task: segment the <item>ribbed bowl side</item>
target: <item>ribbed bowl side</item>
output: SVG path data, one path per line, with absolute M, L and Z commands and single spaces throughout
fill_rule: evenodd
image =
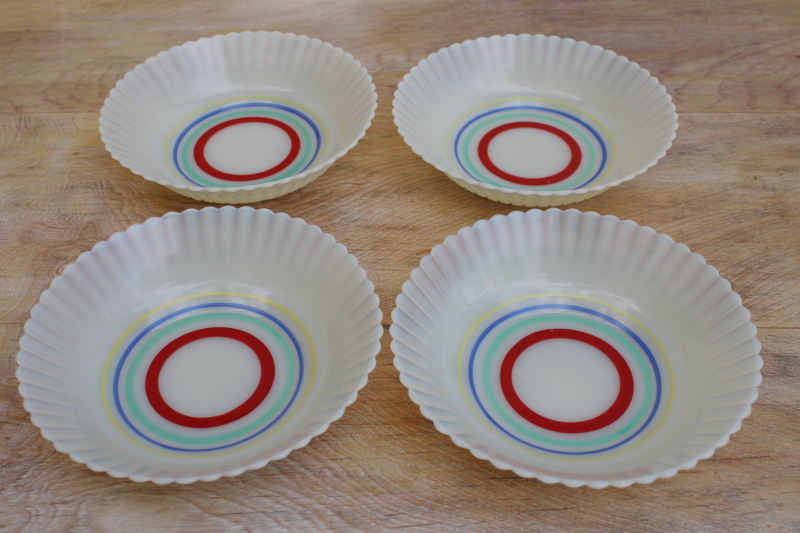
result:
M 536 477 L 548 483 L 561 482 L 571 486 L 621 487 L 668 477 L 712 455 L 717 447 L 724 445 L 750 412 L 761 378 L 760 346 L 749 314 L 726 280 L 699 255 L 652 229 L 612 217 L 573 210 L 515 212 L 479 222 L 446 239 L 424 258 L 398 296 L 390 330 L 396 365 L 412 399 L 440 431 L 451 436 L 455 443 L 500 468 L 510 469 L 525 477 Z M 692 398 L 692 408 L 685 411 L 675 433 L 662 436 L 661 452 L 646 463 L 628 465 L 613 473 L 556 472 L 536 465 L 535 455 L 525 464 L 497 452 L 475 433 L 457 405 L 464 399 L 448 396 L 441 384 L 445 346 L 442 336 L 459 312 L 488 291 L 534 277 L 556 282 L 575 282 L 598 287 L 628 301 L 655 317 L 667 331 L 680 332 L 685 344 L 686 383 L 681 384 Z
M 566 204 L 585 199 L 643 173 L 667 153 L 677 130 L 677 115 L 670 96 L 656 78 L 638 65 L 615 53 L 584 42 L 540 35 L 507 35 L 466 41 L 443 49 L 423 60 L 406 75 L 394 95 L 393 112 L 398 130 L 415 153 L 470 191 L 497 201 L 531 207 Z M 603 181 L 589 187 L 559 191 L 513 189 L 471 180 L 449 162 L 441 150 L 441 111 L 460 101 L 469 101 L 477 95 L 495 92 L 512 91 L 516 87 L 576 97 L 589 109 L 600 109 L 617 124 L 622 137 L 616 141 L 620 151 L 620 162 Z
M 365 68 L 349 54 L 330 44 L 304 36 L 261 31 L 226 34 L 185 43 L 148 59 L 125 75 L 111 91 L 101 112 L 100 129 L 102 139 L 113 158 L 135 173 L 193 198 L 222 203 L 252 202 L 281 196 L 313 181 L 357 143 L 369 127 L 377 105 L 375 87 Z M 330 112 L 336 144 L 329 157 L 318 161 L 306 171 L 277 181 L 229 188 L 195 186 L 161 170 L 153 149 L 154 125 L 172 112 L 176 104 L 194 100 L 204 96 L 246 89 L 263 88 L 282 88 L 288 94 L 309 95 Z M 166 135 L 176 124 L 164 125 Z
M 34 307 L 20 342 L 17 376 L 25 405 L 34 423 L 58 450 L 97 471 L 106 471 L 112 476 L 159 483 L 210 480 L 261 467 L 308 443 L 312 437 L 325 431 L 330 423 L 340 417 L 365 384 L 380 349 L 381 315 L 373 286 L 355 258 L 331 236 L 303 221 L 262 209 L 228 207 L 169 213 L 115 234 L 83 254 L 54 281 Z M 321 309 L 334 310 L 319 318 L 339 333 L 340 352 L 322 355 L 334 361 L 320 386 L 324 393 L 293 434 L 235 463 L 207 468 L 197 460 L 184 470 L 168 470 L 148 465 L 147 459 L 115 448 L 98 421 L 90 418 L 87 404 L 101 400 L 82 386 L 82 378 L 98 361 L 94 353 L 108 350 L 107 331 L 131 301 L 136 301 L 152 290 L 175 283 L 176 279 L 189 286 L 221 278 L 257 287 L 281 278 L 294 296 L 310 307 L 323 302 Z

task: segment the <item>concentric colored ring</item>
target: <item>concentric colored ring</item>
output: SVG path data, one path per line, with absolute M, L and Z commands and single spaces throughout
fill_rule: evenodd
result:
M 534 117 L 539 122 L 551 123 L 563 129 L 575 139 L 579 139 L 582 145 L 592 144 L 590 138 L 573 124 L 548 115 L 541 114 L 537 115 L 525 114 L 508 114 L 494 117 L 481 122 L 481 126 L 485 127 L 511 119 L 520 119 L 529 120 Z M 594 150 L 587 150 L 584 155 L 582 151 L 582 157 L 586 162 L 584 170 L 562 183 L 550 185 L 546 190 L 563 190 L 571 188 L 576 184 L 585 182 L 594 171 L 596 166 L 597 156 Z M 467 168 L 470 176 L 478 176 L 481 181 L 500 186 L 504 185 L 481 173 L 469 156 L 465 157 L 462 162 Z M 473 138 L 479 133 L 479 129 L 472 129 L 463 137 L 462 146 L 467 147 L 471 144 Z
M 663 380 L 659 366 L 652 351 L 642 339 L 626 325 L 605 313 L 577 305 L 554 303 L 529 306 L 509 312 L 482 328 L 470 351 L 467 366 L 468 389 L 471 399 L 493 427 L 514 441 L 532 449 L 563 456 L 581 456 L 594 455 L 612 450 L 624 445 L 638 436 L 650 425 L 661 406 L 663 393 Z M 532 312 L 546 312 L 515 325 L 510 329 L 518 329 L 532 323 L 547 321 L 551 315 L 551 310 L 563 310 L 576 311 L 602 320 L 620 331 L 633 341 L 634 345 L 643 351 L 655 382 L 655 392 L 651 397 L 646 375 L 645 382 L 644 400 L 640 404 L 640 411 L 653 399 L 649 412 L 643 423 L 635 424 L 640 418 L 640 413 L 635 414 L 632 421 L 627 423 L 625 427 L 611 435 L 601 439 L 593 438 L 583 442 L 578 441 L 572 442 L 532 435 L 541 443 L 530 442 L 517 435 L 495 419 L 484 404 L 476 386 L 476 371 L 475 364 L 479 347 L 495 329 L 508 320 Z M 543 442 L 568 447 L 601 445 L 597 449 L 574 451 L 555 449 L 542 446 Z M 558 320 L 575 321 L 586 321 L 578 317 L 558 316 Z M 493 406 L 498 407 L 497 401 L 488 397 Z M 603 329 L 608 329 L 598 323 L 592 325 Z M 482 371 L 485 382 L 487 369 Z M 487 393 L 492 389 L 485 383 Z M 509 335 L 510 330 L 501 335 L 501 337 Z M 609 438 L 615 438 L 615 442 L 609 442 Z M 471 331 L 475 331 L 478 321 Z M 494 340 L 493 348 L 499 340 Z M 500 415 L 506 418 L 500 410 Z M 489 364 L 488 360 L 483 364 Z
M 516 343 L 506 355 L 502 363 L 500 373 L 500 382 L 502 391 L 512 408 L 525 419 L 535 425 L 551 431 L 565 433 L 585 433 L 600 430 L 616 422 L 627 410 L 633 398 L 634 384 L 632 372 L 621 354 L 612 346 L 598 337 L 578 330 L 564 329 L 548 329 L 531 333 Z M 515 389 L 512 378 L 513 368 L 520 355 L 527 349 L 535 344 L 550 339 L 568 339 L 583 342 L 599 350 L 610 359 L 618 372 L 620 383 L 616 399 L 606 411 L 594 418 L 575 422 L 564 422 L 545 417 L 535 412 L 520 399 Z
M 233 448 L 257 437 L 284 420 L 284 416 L 293 405 L 304 382 L 305 363 L 303 349 L 291 329 L 273 314 L 252 306 L 230 302 L 212 302 L 187 307 L 170 313 L 148 325 L 126 345 L 114 368 L 112 384 L 110 391 L 117 414 L 125 426 L 140 438 L 163 449 L 181 452 L 209 452 Z M 282 331 L 291 345 L 287 345 L 277 338 L 287 356 L 292 355 L 295 362 L 287 361 L 289 373 L 275 404 L 257 420 L 231 432 L 196 437 L 177 435 L 157 426 L 148 420 L 135 401 L 133 377 L 144 353 L 162 337 L 179 328 L 204 320 L 216 320 L 234 317 L 254 324 L 268 332 Z M 146 345 L 138 350 L 127 371 L 124 395 L 132 415 L 147 429 L 155 434 L 173 441 L 201 445 L 219 443 L 235 438 L 235 442 L 200 448 L 188 448 L 165 443 L 147 435 L 128 417 L 121 401 L 121 374 L 132 351 L 146 338 L 150 338 Z M 196 313 L 212 308 L 229 308 L 243 310 L 267 319 L 280 328 L 276 330 L 248 315 L 225 313 Z M 181 321 L 165 324 L 182 315 L 189 315 Z M 296 363 L 299 374 L 295 382 L 293 368 Z M 309 336 L 302 324 L 298 324 L 304 333 Z M 287 400 L 290 385 L 294 389 Z M 158 333 L 151 335 L 157 327 Z M 312 366 L 314 360 L 312 347 Z
M 208 428 L 222 426 L 243 418 L 257 408 L 267 396 L 272 386 L 275 375 L 275 367 L 272 355 L 266 345 L 253 335 L 238 329 L 222 327 L 212 327 L 191 331 L 175 339 L 160 350 L 148 368 L 145 380 L 145 390 L 148 400 L 155 411 L 165 419 L 178 425 L 195 428 Z M 174 410 L 162 397 L 159 385 L 160 373 L 168 358 L 181 348 L 195 341 L 213 337 L 224 337 L 239 341 L 249 347 L 258 358 L 261 368 L 259 383 L 254 391 L 246 401 L 232 410 L 214 417 L 192 417 Z
M 582 159 L 581 150 L 577 142 L 567 133 L 555 127 L 538 122 L 525 121 L 509 123 L 498 126 L 486 133 L 478 144 L 478 157 L 485 167 L 496 175 L 510 182 L 525 185 L 546 185 L 562 181 L 573 175 L 580 165 Z M 497 135 L 510 130 L 524 128 L 538 129 L 555 135 L 567 144 L 570 151 L 570 161 L 564 169 L 553 175 L 539 178 L 529 178 L 513 175 L 499 168 L 491 159 L 489 155 L 489 146 Z
M 251 109 L 246 111 L 228 113 L 214 119 L 210 119 L 194 130 L 183 143 L 180 152 L 180 160 L 183 168 L 189 176 L 201 184 L 224 187 L 229 186 L 238 186 L 237 184 L 224 181 L 215 182 L 210 181 L 210 177 L 200 170 L 195 161 L 193 151 L 190 147 L 196 144 L 203 131 L 202 127 L 212 127 L 233 118 L 260 116 L 278 118 L 293 126 L 301 134 L 303 147 L 311 146 L 313 137 L 303 127 L 303 123 L 292 118 L 288 115 L 281 115 L 267 110 Z M 273 181 L 294 175 L 306 170 L 313 161 L 309 149 L 303 149 L 290 168 L 283 171 L 276 177 L 270 179 L 258 180 L 258 184 Z
M 458 130 L 453 139 L 453 153 L 455 161 L 466 174 L 475 181 L 483 182 L 502 187 L 517 185 L 547 187 L 543 190 L 561 190 L 582 188 L 597 180 L 608 168 L 609 149 L 604 138 L 597 130 L 602 128 L 608 136 L 607 129 L 598 123 L 600 128 L 593 127 L 589 122 L 589 117 L 578 116 L 578 111 L 568 112 L 556 108 L 537 105 L 508 105 L 483 112 L 475 111 L 478 115 L 466 121 Z M 546 183 L 520 182 L 519 179 L 525 180 L 545 178 L 524 178 L 505 173 L 487 157 L 480 158 L 480 145 L 476 150 L 476 158 L 491 175 L 488 175 L 477 168 L 470 152 L 473 137 L 485 128 L 497 123 L 512 120 L 545 124 L 559 132 L 562 139 L 569 138 L 570 152 L 574 155 L 572 143 L 577 144 L 584 166 L 579 162 L 568 176 L 556 175 L 560 179 Z M 599 165 L 595 151 L 595 144 L 599 153 Z M 483 108 L 498 105 L 492 102 Z M 582 166 L 584 171 L 577 172 Z M 508 180 L 509 176 L 517 179 Z M 488 142 L 486 148 L 488 157 Z M 487 166 L 485 160 L 491 163 Z M 483 134 L 481 141 L 486 138 Z
M 216 187 L 229 187 L 270 182 L 286 178 L 304 172 L 316 162 L 325 140 L 321 132 L 325 125 L 318 123 L 309 115 L 314 114 L 297 103 L 281 99 L 284 103 L 253 101 L 223 106 L 208 112 L 201 110 L 202 116 L 187 119 L 188 124 L 169 141 L 170 160 L 180 176 L 194 185 Z M 204 156 L 205 143 L 222 129 L 244 122 L 264 122 L 279 127 L 289 136 L 291 144 L 290 152 L 277 166 L 257 173 L 240 175 L 224 172 L 210 165 Z
M 196 163 L 206 173 L 219 179 L 231 181 L 249 181 L 256 180 L 271 176 L 288 167 L 296 158 L 300 150 L 300 139 L 297 133 L 287 124 L 271 118 L 250 116 L 228 120 L 214 126 L 203 133 L 195 145 L 193 152 Z M 235 174 L 224 172 L 210 165 L 205 156 L 205 148 L 208 142 L 214 135 L 227 128 L 244 123 L 262 123 L 276 126 L 285 132 L 291 142 L 290 149 L 286 157 L 278 164 L 261 172 L 249 174 Z
M 205 436 L 194 436 L 177 434 L 160 426 L 146 415 L 138 404 L 135 392 L 137 388 L 135 378 L 137 371 L 148 353 L 164 339 L 181 329 L 205 322 L 216 322 L 224 320 L 234 320 L 251 324 L 262 330 L 272 337 L 280 346 L 282 354 L 292 354 L 294 351 L 289 344 L 274 328 L 267 323 L 248 315 L 229 312 L 216 312 L 191 316 L 171 322 L 149 338 L 131 357 L 123 385 L 125 400 L 133 422 L 139 424 L 151 434 L 175 442 L 191 445 L 209 445 L 221 443 L 247 435 L 269 423 L 289 400 L 290 394 L 295 386 L 297 374 L 292 360 L 287 360 L 287 375 L 274 405 L 259 417 L 248 424 L 224 433 Z
M 595 321 L 577 316 L 549 313 L 523 319 L 499 334 L 489 346 L 481 369 L 483 389 L 487 396 L 488 406 L 508 428 L 513 429 L 518 435 L 522 435 L 538 442 L 565 448 L 600 447 L 620 439 L 628 434 L 644 420 L 653 401 L 654 389 L 654 377 L 648 372 L 641 372 L 644 379 L 642 386 L 643 398 L 637 411 L 625 425 L 617 430 L 602 436 L 591 438 L 584 438 L 579 441 L 553 437 L 535 431 L 527 425 L 522 425 L 508 412 L 504 410 L 496 394 L 492 394 L 492 362 L 499 357 L 499 347 L 509 339 L 517 336 L 522 332 L 537 328 L 546 327 L 548 323 L 557 322 L 591 329 L 614 340 L 631 354 L 640 369 L 650 368 L 643 351 L 630 340 L 625 338 L 619 331 Z

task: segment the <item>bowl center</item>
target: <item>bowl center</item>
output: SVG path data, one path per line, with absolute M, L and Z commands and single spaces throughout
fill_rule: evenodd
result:
M 209 165 L 222 173 L 238 175 L 245 175 L 256 174 L 273 168 L 281 164 L 288 156 L 292 147 L 292 143 L 289 136 L 283 129 L 270 123 L 258 122 L 244 122 L 232 124 L 215 132 L 208 139 L 204 147 L 204 156 Z
M 577 422 L 592 419 L 602 414 L 612 406 L 620 390 L 620 377 L 612 361 L 600 350 L 583 342 L 570 339 L 550 339 L 536 343 L 522 352 L 514 365 L 512 376 L 513 385 L 519 398 L 528 408 L 542 416 L 562 422 Z
M 524 96 L 497 99 L 497 94 L 485 96 L 486 102 L 473 108 L 456 120 L 444 138 L 447 144 L 444 149 L 452 154 L 451 161 L 457 165 L 454 171 L 470 180 L 500 187 L 527 190 L 572 190 L 598 184 L 607 180 L 616 165 L 616 145 L 608 128 L 596 118 L 574 105 L 551 98 Z
M 158 385 L 161 395 L 166 403 L 177 412 L 187 416 L 203 418 L 222 415 L 236 408 L 243 403 L 254 393 L 261 377 L 261 366 L 255 352 L 245 344 L 234 339 L 223 337 L 210 337 L 193 341 L 175 351 L 165 362 L 158 379 Z
M 541 178 L 557 174 L 565 169 L 571 161 L 571 151 L 566 142 L 558 136 L 550 132 L 539 129 L 520 127 L 503 131 L 492 138 L 488 146 L 488 159 L 501 170 L 508 174 L 525 178 Z

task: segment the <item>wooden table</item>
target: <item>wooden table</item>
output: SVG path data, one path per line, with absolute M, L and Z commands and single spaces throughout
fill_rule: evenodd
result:
M 797 531 L 800 526 L 800 129 L 800 5 L 797 0 L 683 1 L 409 1 L 141 0 L 137 2 L 4 0 L 0 14 L 0 351 L 0 531 L 380 531 L 402 528 L 423 531 Z M 751 417 L 716 456 L 671 479 L 625 489 L 575 489 L 523 479 L 471 456 L 433 428 L 409 399 L 393 365 L 387 331 L 376 369 L 355 404 L 323 435 L 285 459 L 237 477 L 186 486 L 139 484 L 92 472 L 55 450 L 31 423 L 17 391 L 15 353 L 29 311 L 51 279 L 96 242 L 149 217 L 203 205 L 131 174 L 106 154 L 97 130 L 98 113 L 109 90 L 130 69 L 158 51 L 204 36 L 248 29 L 278 30 L 317 37 L 350 51 L 373 75 L 379 94 L 377 115 L 365 138 L 318 181 L 288 196 L 256 205 L 303 218 L 331 233 L 356 256 L 377 288 L 387 329 L 397 293 L 423 255 L 461 227 L 515 208 L 471 195 L 416 156 L 401 140 L 391 119 L 391 96 L 403 74 L 432 51 L 469 38 L 511 33 L 541 33 L 576 38 L 613 50 L 648 68 L 673 94 L 680 116 L 678 137 L 665 159 L 641 177 L 574 207 L 634 220 L 671 236 L 702 255 L 728 279 L 751 312 L 763 344 L 764 380 Z

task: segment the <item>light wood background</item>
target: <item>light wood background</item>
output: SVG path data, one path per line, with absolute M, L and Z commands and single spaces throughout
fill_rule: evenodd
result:
M 140 532 L 145 531 L 487 531 L 534 532 L 569 531 L 800 531 L 800 47 L 800 2 L 796 0 L 687 1 L 417 1 L 137 0 L 1 0 L 0 17 L 0 531 Z M 376 369 L 356 403 L 323 435 L 285 459 L 237 477 L 186 486 L 139 484 L 93 472 L 56 451 L 30 422 L 17 391 L 15 353 L 29 311 L 51 279 L 95 243 L 149 217 L 204 206 L 131 174 L 106 154 L 97 130 L 100 107 L 114 83 L 143 59 L 188 40 L 246 29 L 278 30 L 317 37 L 350 51 L 373 75 L 379 95 L 377 115 L 365 138 L 318 181 L 288 196 L 254 205 L 301 217 L 331 233 L 358 258 L 380 295 L 386 329 L 401 284 L 429 249 L 467 224 L 515 209 L 468 193 L 412 153 L 391 121 L 391 97 L 403 74 L 432 51 L 469 38 L 512 33 L 541 33 L 584 40 L 615 51 L 648 68 L 672 93 L 680 115 L 678 137 L 665 159 L 641 177 L 574 207 L 633 220 L 667 234 L 704 256 L 739 292 L 758 326 L 765 364 L 759 399 L 741 431 L 711 459 L 670 479 L 624 489 L 575 489 L 522 479 L 474 458 L 435 430 L 409 399 L 392 364 L 387 330 Z

